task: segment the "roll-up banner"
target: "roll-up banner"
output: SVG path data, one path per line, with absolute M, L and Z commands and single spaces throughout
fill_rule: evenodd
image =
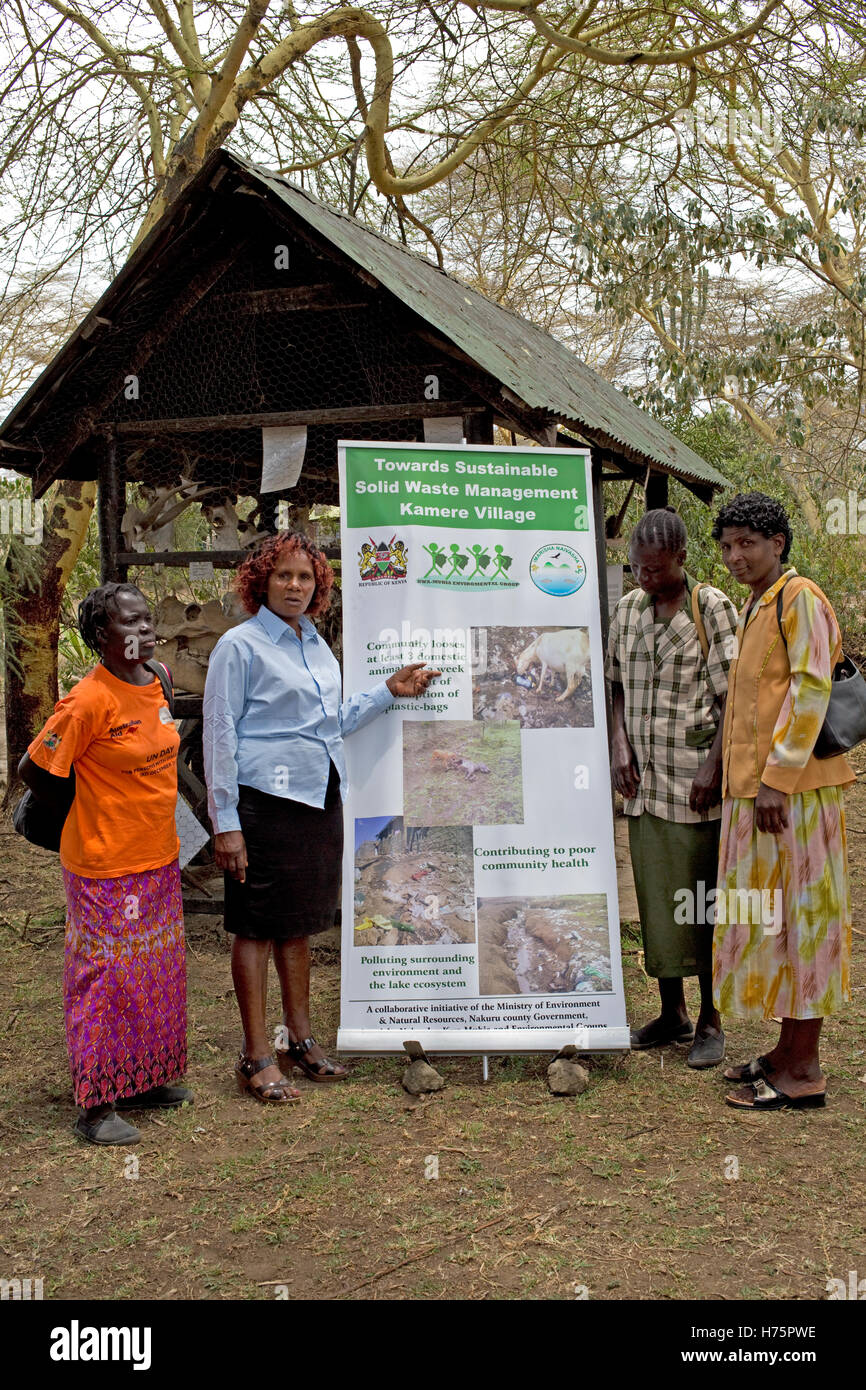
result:
M 393 700 L 384 713 L 345 740 L 349 779 L 343 876 L 342 1001 L 338 1048 L 348 1053 L 400 1051 L 409 1039 L 436 1053 L 546 1052 L 573 1043 L 581 1052 L 629 1048 L 622 980 L 597 562 L 588 453 L 584 450 L 373 442 L 339 444 L 345 695 L 368 690 L 410 661 L 426 661 L 443 672 L 422 698 Z

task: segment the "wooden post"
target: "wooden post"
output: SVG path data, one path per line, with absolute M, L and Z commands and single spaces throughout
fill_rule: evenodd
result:
M 609 598 L 608 593 L 604 506 L 602 482 L 602 462 L 595 449 L 591 449 L 592 502 L 596 539 L 596 547 L 602 631 L 603 640 L 606 647 L 609 628 Z
M 591 451 L 591 470 L 592 502 L 596 540 L 596 549 L 603 649 L 606 653 L 610 622 L 607 577 L 606 542 L 602 478 L 603 466 L 599 452 L 594 447 Z M 606 679 L 603 683 L 609 750 L 611 745 L 612 735 L 612 711 L 609 685 Z M 613 798 L 613 785 L 611 781 L 611 795 Z
M 645 488 L 646 510 L 664 508 L 668 503 L 668 473 L 651 470 Z
M 118 459 L 117 440 L 114 428 L 110 426 L 104 429 L 99 472 L 98 503 L 98 518 L 101 582 L 125 582 L 127 577 L 127 566 L 119 561 L 121 546 L 120 529 L 125 508 L 125 482 L 123 465 Z
M 258 519 L 259 527 L 270 534 L 275 534 L 278 528 L 279 498 L 274 494 L 259 494 L 258 499 L 259 515 Z
M 493 412 L 491 408 L 486 408 L 482 413 L 472 412 L 463 415 L 463 431 L 467 444 L 494 444 L 494 433 Z

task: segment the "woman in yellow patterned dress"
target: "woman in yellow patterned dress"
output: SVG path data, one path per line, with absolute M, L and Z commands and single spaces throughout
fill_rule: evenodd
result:
M 771 1052 L 724 1072 L 727 1080 L 746 1083 L 725 1097 L 730 1106 L 753 1110 L 824 1106 L 827 1087 L 817 1054 L 822 1021 L 850 999 L 851 916 L 842 787 L 856 779 L 843 755 L 817 760 L 813 751 L 828 707 L 833 669 L 841 654 L 841 636 L 833 608 L 818 586 L 786 565 L 792 533 L 783 506 L 761 492 L 736 496 L 718 512 L 713 530 L 729 572 L 752 591 L 739 617 L 737 654 L 731 667 L 723 740 L 723 803 L 713 967 L 715 1002 L 720 1011 L 754 1019 L 782 1018 L 779 1040 Z

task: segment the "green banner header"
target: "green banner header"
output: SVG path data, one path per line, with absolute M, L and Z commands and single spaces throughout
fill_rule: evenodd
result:
M 576 449 L 574 455 L 531 449 L 521 452 L 407 444 L 390 446 L 346 446 L 346 525 L 350 528 L 374 528 L 404 525 L 501 530 L 532 529 L 549 532 L 590 530 L 584 454 Z

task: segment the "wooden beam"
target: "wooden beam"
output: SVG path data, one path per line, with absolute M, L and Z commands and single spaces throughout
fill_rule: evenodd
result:
M 553 417 L 545 412 L 534 412 L 514 393 L 484 372 L 475 361 L 443 337 L 417 322 L 417 315 L 412 314 L 412 319 L 407 318 L 408 331 L 442 352 L 458 364 L 454 369 L 469 389 L 484 400 L 492 410 L 495 421 L 502 421 L 507 428 L 542 445 L 551 446 L 555 429 Z
M 665 507 L 668 502 L 668 473 L 651 469 L 645 487 L 646 511 Z
M 464 412 L 463 417 L 463 431 L 467 444 L 477 444 L 492 445 L 494 441 L 494 421 L 492 408 L 487 408 L 482 411 Z
M 104 445 L 100 462 L 98 493 L 98 521 L 101 579 L 102 584 L 110 582 L 125 582 L 127 577 L 126 565 L 121 561 L 119 547 L 120 527 L 125 507 L 125 484 L 123 476 L 123 464 L 118 461 L 115 432 L 109 428 L 104 435 Z
M 251 554 L 254 547 L 244 549 L 216 551 L 137 552 L 133 551 L 119 551 L 116 558 L 119 563 L 131 566 L 146 566 L 159 564 L 177 568 L 187 568 L 192 562 L 209 561 L 217 568 L 233 568 L 238 566 Z M 340 559 L 341 549 L 339 542 L 320 547 L 327 559 Z
M 240 315 L 293 312 L 305 310 L 318 311 L 344 309 L 367 308 L 371 302 L 369 295 L 362 297 L 357 290 L 352 294 L 349 287 L 325 284 L 295 287 L 233 292 L 211 297 L 202 305 L 199 318 L 227 311 Z
M 387 405 L 365 405 L 278 412 L 261 412 L 212 416 L 120 421 L 116 427 L 119 436 L 205 432 L 209 431 L 297 425 L 373 423 L 416 418 L 484 414 L 485 405 L 450 401 L 425 401 Z
M 117 562 L 127 566 L 147 566 L 159 564 L 184 569 L 194 562 L 209 561 L 217 568 L 232 568 L 238 566 L 249 554 L 250 550 L 203 551 L 153 552 L 121 551 L 117 553 Z

